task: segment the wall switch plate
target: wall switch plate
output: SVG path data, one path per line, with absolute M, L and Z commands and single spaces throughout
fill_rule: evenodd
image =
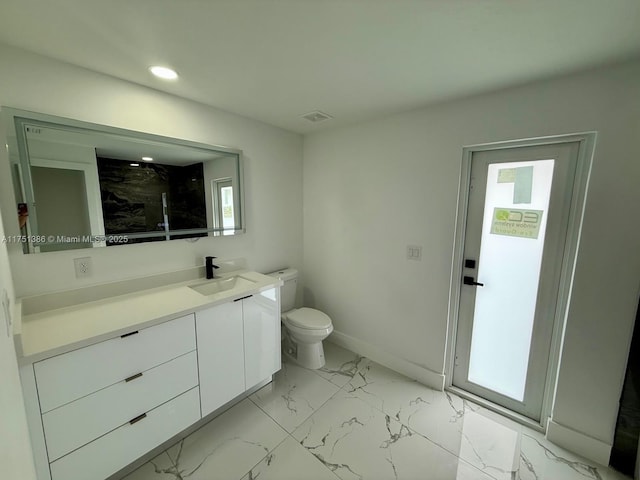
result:
M 91 276 L 92 272 L 92 266 L 91 257 L 83 257 L 74 259 L 74 262 L 76 278 L 83 278 Z
M 421 260 L 422 247 L 420 246 L 412 245 L 408 245 L 407 248 L 407 259 L 414 260 Z

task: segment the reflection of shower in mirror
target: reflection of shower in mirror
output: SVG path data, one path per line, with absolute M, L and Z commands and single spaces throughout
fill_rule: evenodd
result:
M 232 235 L 244 232 L 242 159 L 241 151 L 87 123 L 2 107 L 2 112 L 9 129 L 7 133 L 20 231 L 29 241 L 23 246 L 25 253 L 42 252 L 190 238 L 215 235 Z

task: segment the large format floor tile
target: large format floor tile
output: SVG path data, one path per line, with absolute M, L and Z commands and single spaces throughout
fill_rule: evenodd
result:
M 535 432 L 527 432 L 523 434 L 520 456 L 520 466 L 518 480 L 583 480 L 587 479 L 600 480 L 628 480 L 628 478 L 612 469 L 589 462 L 553 444 L 544 438 L 542 434 Z
M 328 468 L 344 480 L 359 479 L 425 479 L 452 480 L 481 479 L 491 479 L 481 472 L 384 413 L 370 405 L 355 395 L 342 390 L 324 405 L 294 432 L 293 436 L 310 452 Z
M 239 479 L 266 456 L 287 437 L 287 433 L 250 401 L 246 399 L 213 420 L 167 451 L 176 466 L 179 479 L 200 480 L 226 480 Z
M 349 383 L 346 388 L 354 395 L 459 457 L 499 480 L 510 480 L 519 467 L 520 433 L 521 428 L 505 420 L 501 423 L 494 418 L 497 416 L 450 393 L 436 391 L 373 362 L 369 362 Z
M 337 480 L 339 479 L 316 458 L 291 437 L 289 437 L 268 455 L 241 480 L 291 480 L 301 480 L 305 479 L 314 480 Z
M 320 376 L 341 387 L 348 383 L 367 362 L 365 358 L 350 351 L 331 343 L 325 342 L 324 348 L 325 354 L 325 366 L 315 371 Z
M 130 474 L 123 478 L 123 480 L 176 480 L 176 473 L 175 466 L 166 452 L 164 452 L 142 466 Z
M 267 385 L 252 395 L 250 399 L 287 431 L 291 432 L 332 396 L 338 391 L 339 387 L 311 371 L 296 365 L 283 363 L 282 369 L 274 377 L 273 382 Z

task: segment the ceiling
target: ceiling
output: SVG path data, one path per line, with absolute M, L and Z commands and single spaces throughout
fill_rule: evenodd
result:
M 640 0 L 189 0 L 0 0 L 0 41 L 18 47 L 302 133 L 349 124 L 442 101 L 604 65 L 640 56 Z M 180 73 L 179 81 L 167 82 L 153 78 L 146 69 L 155 63 L 171 66 Z M 303 114 L 318 109 L 335 117 L 315 125 L 302 118 Z

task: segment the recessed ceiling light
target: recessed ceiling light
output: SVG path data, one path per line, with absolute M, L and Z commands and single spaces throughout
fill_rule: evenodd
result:
M 130 163 L 130 166 L 134 167 L 138 167 L 140 166 L 139 163 Z
M 146 162 L 152 162 L 153 160 L 153 158 L 148 156 L 143 156 L 141 159 Z
M 151 66 L 149 69 L 151 73 L 157 77 L 168 80 L 173 80 L 178 78 L 177 72 L 172 69 L 162 66 Z

